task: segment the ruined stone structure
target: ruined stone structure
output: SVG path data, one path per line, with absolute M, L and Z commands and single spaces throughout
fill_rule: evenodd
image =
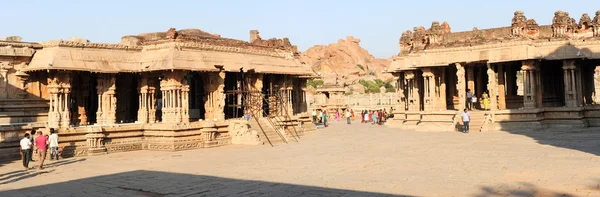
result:
M 180 150 L 223 145 L 232 143 L 232 135 L 245 137 L 253 144 L 257 144 L 256 131 L 249 130 L 246 122 L 236 122 L 230 127 L 229 120 L 240 119 L 251 107 L 281 113 L 278 109 L 286 108 L 290 114 L 300 114 L 307 111 L 305 96 L 306 77 L 314 74 L 310 68 L 299 62 L 296 46 L 291 45 L 288 39 L 261 39 L 256 30 L 250 32 L 250 42 L 225 38 L 196 29 L 176 30 L 172 28 L 165 32 L 148 33 L 131 36 L 124 36 L 119 44 L 94 43 L 82 38 L 35 43 L 25 42 L 16 36 L 0 40 L 0 128 L 0 152 L 3 158 L 18 158 L 18 141 L 28 130 L 54 128 L 59 132 L 63 156 L 73 156 L 145 149 L 152 150 Z M 263 102 L 244 103 L 241 90 L 261 92 L 261 98 L 269 99 L 278 97 L 280 101 L 263 105 Z M 237 132 L 230 129 L 242 129 Z
M 435 21 L 429 29 L 415 26 L 414 31 L 405 31 L 400 38 L 400 53 L 394 59 L 388 70 L 394 74 L 397 82 L 399 103 L 393 120 L 388 121 L 390 126 L 422 128 L 426 130 L 454 130 L 459 122 L 459 114 L 466 106 L 466 92 L 470 89 L 479 99 L 486 92 L 489 102 L 489 110 L 484 110 L 481 102 L 476 103 L 477 110 L 472 112 L 473 118 L 481 119 L 480 125 L 471 125 L 472 130 L 493 130 L 538 129 L 557 126 L 578 127 L 600 126 L 600 72 L 600 11 L 596 12 L 592 20 L 588 14 L 583 14 L 578 22 L 565 11 L 556 11 L 552 19 L 546 19 L 551 25 L 539 25 L 535 20 L 527 18 L 524 12 L 516 11 L 509 26 L 497 28 L 458 32 L 449 32 L 449 25 L 440 25 Z

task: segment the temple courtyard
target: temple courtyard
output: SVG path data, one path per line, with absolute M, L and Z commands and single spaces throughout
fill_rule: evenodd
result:
M 333 122 L 330 127 L 301 136 L 300 142 L 259 146 L 243 146 L 239 145 L 174 152 L 137 151 L 86 157 L 69 158 L 57 161 L 48 161 L 44 170 L 23 171 L 19 161 L 0 164 L 0 196 L 144 196 L 148 197 L 169 196 L 600 196 L 600 133 L 592 129 L 567 131 L 556 129 L 536 132 L 509 133 L 500 131 L 463 134 L 458 132 L 422 132 L 387 128 L 383 126 L 355 123 L 350 126 L 340 122 Z

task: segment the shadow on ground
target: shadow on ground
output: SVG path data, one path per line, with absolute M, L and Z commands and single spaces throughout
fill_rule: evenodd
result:
M 20 195 L 31 196 L 139 196 L 152 197 L 175 196 L 408 196 L 406 195 L 396 195 L 348 190 L 299 185 L 269 182 L 248 180 L 242 180 L 210 176 L 151 171 L 145 171 L 141 170 L 76 180 L 15 190 L 4 191 L 0 191 L 0 196 L 16 196 Z
M 494 197 L 501 196 L 522 197 L 534 197 L 538 196 L 551 197 L 574 197 L 574 195 L 552 191 L 550 190 L 540 188 L 532 184 L 528 183 L 520 183 L 514 186 L 500 185 L 494 187 L 488 186 L 482 187 L 480 192 L 474 196 L 479 197 Z
M 18 170 L 2 174 L 0 174 L 0 185 L 17 182 L 23 180 L 34 177 L 38 175 L 53 172 L 55 167 L 66 165 L 74 163 L 81 162 L 87 160 L 84 158 L 80 158 L 82 159 L 75 159 L 61 160 L 54 162 L 50 163 L 49 164 L 47 160 L 45 165 L 44 166 L 46 170 L 30 170 L 26 171 L 22 170 Z M 37 162 L 31 162 L 30 167 L 37 165 Z
M 540 144 L 547 145 L 564 148 L 576 150 L 600 156 L 600 133 L 597 132 L 600 128 L 587 128 L 585 129 L 576 130 L 560 129 L 547 129 L 540 131 L 511 131 L 508 133 L 519 135 L 523 135 L 531 138 L 535 140 Z

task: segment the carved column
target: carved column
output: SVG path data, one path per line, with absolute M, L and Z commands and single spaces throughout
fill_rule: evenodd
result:
M 476 90 L 475 91 L 474 67 L 472 66 L 468 66 L 470 67 L 466 67 L 467 75 L 467 87 L 474 95 Z
M 104 75 L 98 75 L 97 78 L 97 83 L 96 90 L 98 97 L 98 105 L 96 115 L 96 124 L 98 124 L 100 125 L 105 123 L 104 115 L 105 105 L 104 107 L 105 103 L 103 101 L 105 96 L 104 93 L 105 90 L 104 85 Z
M 104 144 L 104 140 L 105 136 L 102 132 L 102 129 L 97 127 L 88 127 L 88 130 L 86 135 L 85 135 L 88 148 L 87 155 L 92 155 L 105 154 L 107 149 L 106 148 Z
M 506 109 L 506 102 L 505 83 L 505 79 L 504 66 L 503 64 L 499 64 L 498 67 L 498 108 L 501 109 Z
M 140 78 L 138 87 L 139 95 L 139 107 L 138 112 L 137 121 L 141 123 L 148 123 L 149 121 L 149 115 L 150 105 L 149 101 L 151 96 L 152 96 L 149 91 L 149 84 L 148 82 L 149 78 L 147 73 L 143 73 Z
M 594 74 L 594 88 L 595 88 L 592 99 L 594 104 L 600 104 L 600 65 L 599 65 L 597 66 L 596 66 Z
M 456 72 L 457 77 L 457 81 L 456 88 L 458 91 L 459 103 L 459 107 L 457 108 L 461 111 L 466 108 L 466 91 L 465 86 L 466 88 L 465 75 L 465 71 L 464 66 L 463 66 L 459 63 L 455 63 L 455 65 L 457 69 L 457 74 Z
M 183 83 L 181 87 L 181 121 L 184 123 L 188 123 L 190 119 L 189 116 L 189 93 L 190 87 L 187 82 L 187 80 L 183 79 Z
M 541 107 L 541 96 L 540 81 L 537 63 L 533 60 L 526 60 L 522 62 L 523 79 L 524 89 L 524 108 L 529 109 Z
M 447 68 L 440 68 L 440 73 L 438 79 L 439 87 L 437 87 L 438 89 L 438 94 L 437 98 L 438 110 L 447 110 L 447 102 L 446 95 L 447 97 L 446 88 L 447 90 L 446 83 L 446 74 L 445 69 Z
M 5 98 L 9 98 L 8 95 L 7 88 L 8 90 L 8 82 L 9 84 L 8 77 L 8 73 L 9 71 L 12 67 L 12 63 L 8 62 L 0 62 L 0 74 L 2 77 L 2 79 L 0 81 L 0 98 L 7 99 Z
M 104 84 L 108 87 L 108 89 L 106 93 L 106 100 L 103 102 L 107 104 L 107 111 L 105 111 L 106 117 L 106 124 L 116 124 L 116 108 L 117 104 L 116 93 L 116 77 L 114 74 L 110 74 L 106 80 L 109 83 Z
M 154 80 L 150 81 L 152 82 L 150 86 L 149 87 L 148 94 L 150 95 L 146 98 L 148 98 L 148 103 L 147 107 L 149 107 L 148 121 L 149 123 L 153 123 L 156 122 L 156 109 L 157 105 L 156 100 L 156 89 L 154 86 L 155 82 Z
M 48 83 L 47 88 L 49 95 L 50 100 L 49 103 L 50 103 L 48 117 L 48 127 L 51 128 L 59 128 L 60 122 L 60 114 L 58 106 L 59 105 L 58 96 L 60 87 L 58 78 L 55 74 L 51 74 L 48 78 Z
M 496 74 L 492 67 L 491 63 L 487 63 L 487 67 L 488 83 L 487 87 L 489 94 L 489 100 L 490 110 L 494 111 L 498 109 L 497 89 L 498 87 L 496 79 Z
M 64 72 L 66 73 L 62 73 L 61 80 L 61 88 L 60 92 L 63 94 L 59 96 L 61 98 L 59 102 L 61 112 L 61 122 L 60 120 L 61 127 L 69 127 L 71 118 L 70 114 L 70 104 L 71 82 L 71 73 L 69 72 Z
M 579 98 L 582 94 L 580 93 L 579 82 L 580 77 L 579 76 L 577 68 L 575 64 L 575 60 L 563 60 L 564 82 L 565 104 L 566 107 L 576 107 L 580 105 Z
M 167 76 L 166 75 L 161 79 L 160 83 L 160 87 L 162 98 L 162 106 L 161 110 L 162 116 L 162 122 L 171 122 L 171 118 L 170 114 L 171 110 L 170 101 L 171 100 L 170 91 L 171 85 L 170 87 L 170 82 Z
M 405 73 L 405 77 L 407 81 L 408 91 L 408 111 L 420 111 L 420 101 L 419 97 L 420 97 L 418 84 L 416 80 L 415 79 L 414 71 L 406 71 Z
M 423 75 L 422 73 L 424 84 L 423 82 L 424 94 L 424 111 L 434 111 L 435 105 L 436 107 L 435 98 L 435 76 L 431 68 L 424 68 L 423 71 Z

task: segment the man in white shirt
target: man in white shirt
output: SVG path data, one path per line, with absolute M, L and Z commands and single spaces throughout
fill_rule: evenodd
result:
M 316 110 L 313 110 L 312 113 L 313 123 L 316 123 L 317 119 L 317 114 Z
M 58 136 L 56 132 L 52 127 L 50 130 L 50 132 L 51 134 L 48 139 L 49 141 L 49 148 L 50 152 L 51 160 L 54 160 L 54 155 L 56 155 L 56 159 L 57 161 L 59 156 L 58 151 Z
M 350 110 L 347 109 L 345 113 L 346 121 L 347 119 L 347 124 L 351 124 L 351 115 Z
M 20 140 L 20 152 L 22 156 L 23 164 L 24 169 L 27 170 L 29 169 L 28 165 L 31 157 L 31 153 L 30 151 L 32 148 L 32 144 L 29 138 L 30 138 L 30 134 L 28 133 L 27 132 L 22 140 Z
M 470 114 L 467 111 L 467 109 L 463 109 L 465 110 L 461 113 L 463 124 L 463 128 L 464 126 L 463 131 L 464 133 L 468 133 L 469 131 Z

